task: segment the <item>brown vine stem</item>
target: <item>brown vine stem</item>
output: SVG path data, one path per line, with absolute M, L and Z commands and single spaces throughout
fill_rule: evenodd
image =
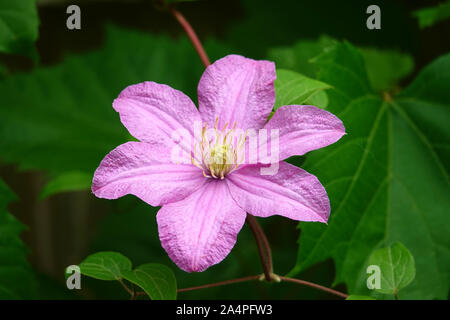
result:
M 320 290 L 346 299 L 348 295 L 339 291 L 326 287 L 310 282 L 304 280 L 292 278 L 281 276 L 278 277 L 283 281 L 290 282 L 298 284 L 303 285 Z
M 179 23 L 185 31 L 187 35 L 191 41 L 201 60 L 205 67 L 207 67 L 211 64 L 209 58 L 204 49 L 197 35 L 194 30 L 190 24 L 186 19 L 175 7 L 170 4 L 166 4 L 169 11 Z
M 129 288 L 122 280 L 118 280 L 118 281 L 126 291 L 130 294 L 132 299 L 133 299 L 135 295 L 135 291 Z
M 281 276 L 274 275 L 272 276 L 277 277 L 282 281 L 289 282 L 306 286 L 340 297 L 346 299 L 348 295 L 339 291 L 304 280 L 292 278 Z M 255 275 L 251 276 L 245 277 L 229 280 L 198 286 L 186 288 L 178 289 L 177 292 L 183 292 L 204 289 L 226 285 L 237 283 L 250 281 L 255 280 L 261 280 L 261 275 Z
M 247 214 L 246 221 L 252 232 L 256 240 L 259 254 L 261 261 L 266 281 L 273 281 L 273 268 L 271 251 L 269 243 L 264 233 L 259 224 L 254 216 Z
M 221 286 L 232 284 L 258 280 L 260 281 L 262 275 L 254 275 L 250 276 L 228 280 L 218 282 L 214 283 L 191 287 L 178 289 L 177 292 L 184 292 L 204 289 Z M 340 297 L 346 299 L 348 295 L 339 291 L 320 285 L 304 280 L 274 275 L 272 273 L 272 276 L 281 280 L 282 281 L 289 282 L 306 286 Z M 131 297 L 130 299 L 134 300 L 138 296 L 146 295 L 146 293 L 141 291 L 136 291 L 132 290 L 126 286 L 123 282 L 119 280 L 119 281 L 125 289 L 126 291 L 130 293 Z
M 254 276 L 249 276 L 235 279 L 222 281 L 220 282 L 214 283 L 198 286 L 187 288 L 178 289 L 177 292 L 183 292 L 196 290 L 209 288 L 226 285 L 237 283 L 250 281 L 254 280 L 258 280 L 260 277 L 260 275 L 252 275 Z

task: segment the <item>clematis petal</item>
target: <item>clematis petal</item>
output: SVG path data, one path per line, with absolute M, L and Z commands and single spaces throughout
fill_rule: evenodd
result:
M 109 199 L 115 199 L 123 196 L 127 194 L 133 194 L 149 204 L 155 206 L 180 200 L 186 197 L 198 189 L 204 184 L 206 179 L 204 178 L 200 169 L 192 165 L 184 164 L 172 164 L 170 157 L 170 151 L 162 144 L 151 144 L 140 142 L 128 142 L 119 146 L 108 154 L 105 157 L 95 172 L 92 185 L 92 191 L 97 197 Z
M 329 112 L 318 108 L 314 106 L 302 106 L 293 105 L 280 107 L 265 126 L 264 129 L 279 129 L 279 160 L 283 160 L 294 155 L 302 155 L 310 151 L 327 146 L 339 140 L 345 133 L 345 129 L 341 120 Z
M 201 123 L 201 118 L 199 113 L 191 99 L 183 93 L 166 85 L 160 84 L 153 82 L 144 82 L 138 84 L 129 86 L 123 90 L 113 104 L 114 109 L 119 112 L 121 121 L 124 125 L 134 137 L 144 142 L 159 142 L 164 143 L 169 146 L 173 144 L 172 134 L 177 130 L 187 131 L 192 140 L 195 120 Z
M 236 122 L 238 129 L 246 129 L 251 128 L 258 129 L 262 127 L 266 121 L 273 107 L 275 100 L 274 80 L 276 76 L 274 63 L 262 60 L 258 61 L 235 55 L 228 55 L 207 67 L 200 80 L 198 87 L 199 110 L 203 119 L 210 126 L 214 126 L 216 118 L 220 119 L 218 124 L 221 129 L 227 122 L 231 126 Z
M 161 243 L 171 259 L 183 270 L 189 272 L 200 272 L 221 261 L 227 256 L 235 244 L 237 236 L 245 221 L 246 213 L 234 202 L 224 181 L 208 180 L 207 184 L 193 194 L 181 201 L 162 206 L 157 215 L 158 230 Z
M 278 173 L 271 175 L 261 175 L 261 165 L 251 165 L 234 172 L 228 177 L 227 181 L 232 197 L 240 207 L 252 215 L 262 217 L 267 217 L 275 214 L 287 217 L 294 220 L 327 222 L 330 212 L 330 206 L 328 197 L 324 188 L 316 177 L 297 167 L 284 162 L 279 162 Z

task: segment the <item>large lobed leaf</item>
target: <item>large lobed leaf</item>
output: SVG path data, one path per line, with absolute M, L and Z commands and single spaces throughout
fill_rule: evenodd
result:
M 287 105 L 314 105 L 323 108 L 327 108 L 328 100 L 325 90 L 331 87 L 327 84 L 313 79 L 293 71 L 281 69 L 277 69 L 277 77 L 275 81 L 276 100 L 275 102 L 274 111 L 276 111 L 279 107 Z
M 335 283 L 345 283 L 350 293 L 367 295 L 365 266 L 368 258 L 375 249 L 399 240 L 410 250 L 415 259 L 417 272 L 415 280 L 399 294 L 401 298 L 421 299 L 446 298 L 448 293 L 450 254 L 450 228 L 447 222 L 450 209 L 449 184 L 448 178 L 450 133 L 448 126 L 450 119 L 450 54 L 441 57 L 423 70 L 408 88 L 394 98 L 387 94 L 380 96 L 370 86 L 363 58 L 358 50 L 347 43 L 339 43 L 314 60 L 319 69 L 318 79 L 334 87 L 327 91 L 329 99 L 328 110 L 342 119 L 348 134 L 337 143 L 327 148 L 310 153 L 305 163 L 305 169 L 317 175 L 326 188 L 332 205 L 332 211 L 328 225 L 313 223 L 301 224 L 302 231 L 299 244 L 298 262 L 290 274 L 295 274 L 316 263 L 332 257 L 336 264 L 337 271 Z
M 371 47 L 360 47 L 361 52 L 366 68 L 370 84 L 373 89 L 377 91 L 390 90 L 396 87 L 399 81 L 405 78 L 412 73 L 414 65 L 413 59 L 410 55 L 394 50 L 373 48 Z M 313 58 L 332 47 L 336 44 L 336 40 L 327 36 L 322 36 L 316 40 L 302 40 L 296 43 L 292 46 L 284 47 L 279 47 L 270 49 L 268 55 L 269 60 L 275 60 L 278 68 L 285 68 L 299 72 L 304 75 L 311 77 L 315 77 L 319 69 L 319 65 L 313 63 Z
M 33 298 L 36 293 L 36 289 L 35 276 L 28 263 L 26 257 L 28 251 L 20 239 L 20 234 L 25 227 L 9 213 L 7 211 L 7 205 L 17 198 L 4 182 L 0 179 L 0 299 L 28 299 Z

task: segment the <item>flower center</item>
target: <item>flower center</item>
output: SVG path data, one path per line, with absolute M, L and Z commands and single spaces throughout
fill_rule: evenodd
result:
M 214 128 L 207 129 L 207 124 L 204 124 L 201 136 L 201 142 L 195 144 L 195 157 L 191 157 L 192 163 L 203 170 L 203 174 L 206 178 L 223 179 L 228 174 L 237 169 L 243 159 L 246 133 L 239 133 L 236 129 L 236 124 L 234 124 L 233 128 L 227 129 L 228 123 L 220 131 L 218 128 L 218 117 L 216 119 Z M 200 162 L 195 159 L 201 158 Z

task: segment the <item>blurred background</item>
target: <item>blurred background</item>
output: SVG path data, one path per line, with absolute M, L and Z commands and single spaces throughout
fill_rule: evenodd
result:
M 36 108 L 23 108 L 7 120 L 9 138 L 0 143 L 0 176 L 17 196 L 17 200 L 9 205 L 8 210 L 28 228 L 20 234 L 29 251 L 28 258 L 36 276 L 34 297 L 56 299 L 107 298 L 128 298 L 128 294 L 116 282 L 103 282 L 83 277 L 82 290 L 69 291 L 65 287 L 64 269 L 70 265 L 80 263 L 88 254 L 103 250 L 123 252 L 136 265 L 148 262 L 162 263 L 174 269 L 179 287 L 186 287 L 253 274 L 261 271 L 255 242 L 248 227 L 244 227 L 232 252 L 222 263 L 199 274 L 187 274 L 176 268 L 161 247 L 157 234 L 155 215 L 157 210 L 130 196 L 114 201 L 98 199 L 86 188 L 86 183 L 103 156 L 117 145 L 131 139 L 112 109 L 111 102 L 123 88 L 132 83 L 149 80 L 168 84 L 187 93 L 196 102 L 196 89 L 203 67 L 182 29 L 172 16 L 149 0 L 110 1 L 90 0 L 81 1 L 38 0 L 39 35 L 34 48 L 26 53 L 1 53 L 2 77 L 17 77 L 8 87 L 25 105 L 40 105 Z M 409 69 L 399 84 L 408 83 L 421 68 L 439 56 L 450 51 L 450 20 L 421 29 L 413 11 L 442 2 L 403 0 L 377 1 L 354 0 L 348 1 L 321 0 L 311 1 L 206 0 L 181 2 L 176 5 L 197 31 L 212 61 L 232 52 L 257 59 L 276 57 L 277 65 L 293 66 L 284 50 L 301 40 L 312 41 L 325 36 L 348 41 L 359 47 L 395 50 L 411 57 Z M 249 283 L 178 294 L 181 299 L 207 298 L 295 299 L 334 298 L 323 293 L 289 284 Z M 279 217 L 259 219 L 272 245 L 275 271 L 281 275 L 288 272 L 295 266 L 299 233 L 296 222 Z M 333 283 L 335 268 L 333 261 L 327 260 L 303 271 L 298 277 L 329 286 Z M 373 31 L 366 28 L 366 7 L 371 4 L 380 5 L 382 15 L 382 29 Z M 81 30 L 67 30 L 66 25 L 66 7 L 75 3 L 81 7 Z M 58 182 L 47 184 L 64 174 L 61 179 L 70 179 L 68 188 L 58 186 Z M 345 284 L 336 287 L 345 292 Z M 25 76 L 34 71 L 33 78 Z M 15 125 L 22 120 L 27 124 Z

